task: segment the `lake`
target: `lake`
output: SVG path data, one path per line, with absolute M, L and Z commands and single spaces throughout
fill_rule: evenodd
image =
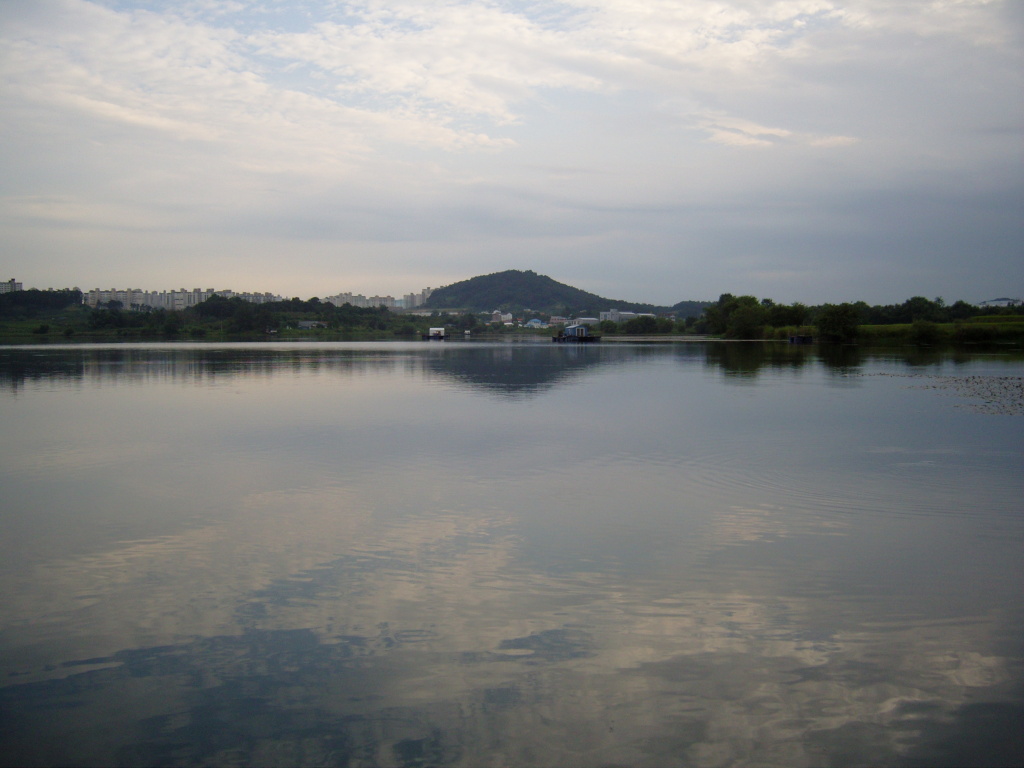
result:
M 0 752 L 6 765 L 653 766 L 1002 765 L 1024 763 L 1020 724 L 1024 719 L 1024 355 L 1004 353 L 890 352 L 736 343 L 558 344 L 459 342 L 105 345 L 0 347 L 0 664 Z

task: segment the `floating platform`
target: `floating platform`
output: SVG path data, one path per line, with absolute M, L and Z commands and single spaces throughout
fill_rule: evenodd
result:
M 581 323 L 575 323 L 567 326 L 556 335 L 552 337 L 553 342 L 558 343 L 592 343 L 600 340 L 600 336 L 591 334 L 588 325 Z

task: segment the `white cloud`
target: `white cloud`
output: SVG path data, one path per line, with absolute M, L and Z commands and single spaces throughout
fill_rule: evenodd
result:
M 750 279 L 779 272 L 763 249 L 733 239 L 736 210 L 790 223 L 774 206 L 782 196 L 822 223 L 812 242 L 816 258 L 829 258 L 827 223 L 850 218 L 823 208 L 851 196 L 905 188 L 907 196 L 1019 194 L 1021 173 L 1008 160 L 1020 147 L 1021 21 L 1010 0 L 891 2 L 879 0 L 578 0 L 538 4 L 511 0 L 216 3 L 200 0 L 174 5 L 76 0 L 7 0 L 0 9 L 0 228 L 16 222 L 23 272 L 31 268 L 33 251 L 56 259 L 63 249 L 46 226 L 93 227 L 91 265 L 104 259 L 101 230 L 131 229 L 145 250 L 145 233 L 181 232 L 182 249 L 199 249 L 208 235 L 227 260 L 264 251 L 270 271 L 274 249 L 234 239 L 246 225 L 273 234 L 279 244 L 321 238 L 326 260 L 334 242 L 339 266 L 363 274 L 359 253 L 393 253 L 392 267 L 413 252 L 458 253 L 459 269 L 477 253 L 494 254 L 492 268 L 514 267 L 517 249 L 539 270 L 545 259 L 605 259 L 615 275 L 615 249 L 643 254 L 646 272 L 629 274 L 662 285 L 679 263 L 708 272 L 709 296 L 734 287 L 718 284 L 709 254 L 751 253 Z M 990 239 L 995 253 L 1012 252 L 1012 225 L 1000 217 Z M 704 207 L 698 230 L 679 227 L 696 204 Z M 174 259 L 164 245 L 147 246 Z
M 130 229 L 148 229 L 173 225 L 176 219 L 171 213 L 160 213 L 146 207 L 126 204 L 111 204 L 76 197 L 36 196 L 14 197 L 0 197 L 0 213 L 11 220 L 34 221 L 50 225 L 97 228 Z
M 924 33 L 980 34 L 979 29 L 998 30 L 976 17 L 988 2 L 934 2 L 899 10 L 867 0 L 843 5 L 825 0 L 795 0 L 766 3 L 732 2 L 568 2 L 554 20 L 488 2 L 364 2 L 341 5 L 345 21 L 323 20 L 300 32 L 264 29 L 246 33 L 223 26 L 246 6 L 216 7 L 217 24 L 143 10 L 117 13 L 81 0 L 50 1 L 45 23 L 10 24 L 5 70 L 9 95 L 168 132 L 176 138 L 233 141 L 240 136 L 319 151 L 340 143 L 364 147 L 376 138 L 456 149 L 511 146 L 513 142 L 492 132 L 520 121 L 550 91 L 597 93 L 642 89 L 659 98 L 742 92 L 781 75 L 780 66 L 823 53 L 813 42 L 823 29 L 834 35 L 843 25 L 860 29 L 904 28 L 913 20 Z M 720 127 L 719 141 L 761 144 L 763 135 Z M 339 132 L 341 141 L 326 141 L 327 132 Z
M 566 32 L 546 29 L 527 18 L 484 4 L 392 4 L 385 11 L 374 5 L 348 9 L 359 16 L 358 23 L 344 24 L 324 21 L 305 33 L 263 33 L 250 40 L 260 53 L 319 69 L 332 75 L 339 97 L 365 98 L 371 103 L 385 103 L 395 95 L 406 112 L 438 115 L 438 107 L 463 116 L 485 116 L 500 124 L 517 120 L 513 105 L 530 100 L 535 88 L 599 89 L 603 85 L 599 78 L 580 72 L 576 60 L 592 55 L 577 46 Z
M 750 121 L 719 114 L 705 116 L 698 121 L 698 126 L 709 134 L 709 140 L 723 145 L 754 147 L 770 147 L 782 144 L 795 144 L 823 148 L 835 148 L 851 146 L 859 142 L 855 137 L 836 135 L 820 135 L 796 132 L 786 129 L 759 125 Z

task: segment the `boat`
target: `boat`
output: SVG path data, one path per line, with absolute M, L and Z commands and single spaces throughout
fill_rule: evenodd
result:
M 422 335 L 422 340 L 445 340 L 449 338 L 449 335 L 444 327 L 432 327 L 427 334 Z

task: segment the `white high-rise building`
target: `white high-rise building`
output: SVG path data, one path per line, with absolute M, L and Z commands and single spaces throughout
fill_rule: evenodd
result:
M 94 289 L 83 293 L 82 303 L 94 307 L 117 300 L 125 310 L 137 310 L 145 308 L 173 310 L 180 311 L 197 305 L 218 294 L 227 298 L 237 297 L 250 302 L 259 304 L 283 300 L 281 296 L 268 293 L 239 293 L 229 290 L 202 289 L 196 288 L 190 290 L 182 288 L 178 290 L 164 291 L 144 291 L 140 289 Z
M 381 306 L 391 309 L 398 307 L 400 302 L 391 296 L 372 296 L 368 298 L 364 295 L 348 293 L 340 293 L 336 295 L 327 297 L 322 300 L 337 306 L 342 306 L 348 304 L 354 307 L 365 308 L 373 308 Z
M 429 297 L 433 291 L 429 286 L 418 293 L 414 293 L 406 294 L 403 298 L 403 306 L 407 309 L 412 309 L 421 306 Z

